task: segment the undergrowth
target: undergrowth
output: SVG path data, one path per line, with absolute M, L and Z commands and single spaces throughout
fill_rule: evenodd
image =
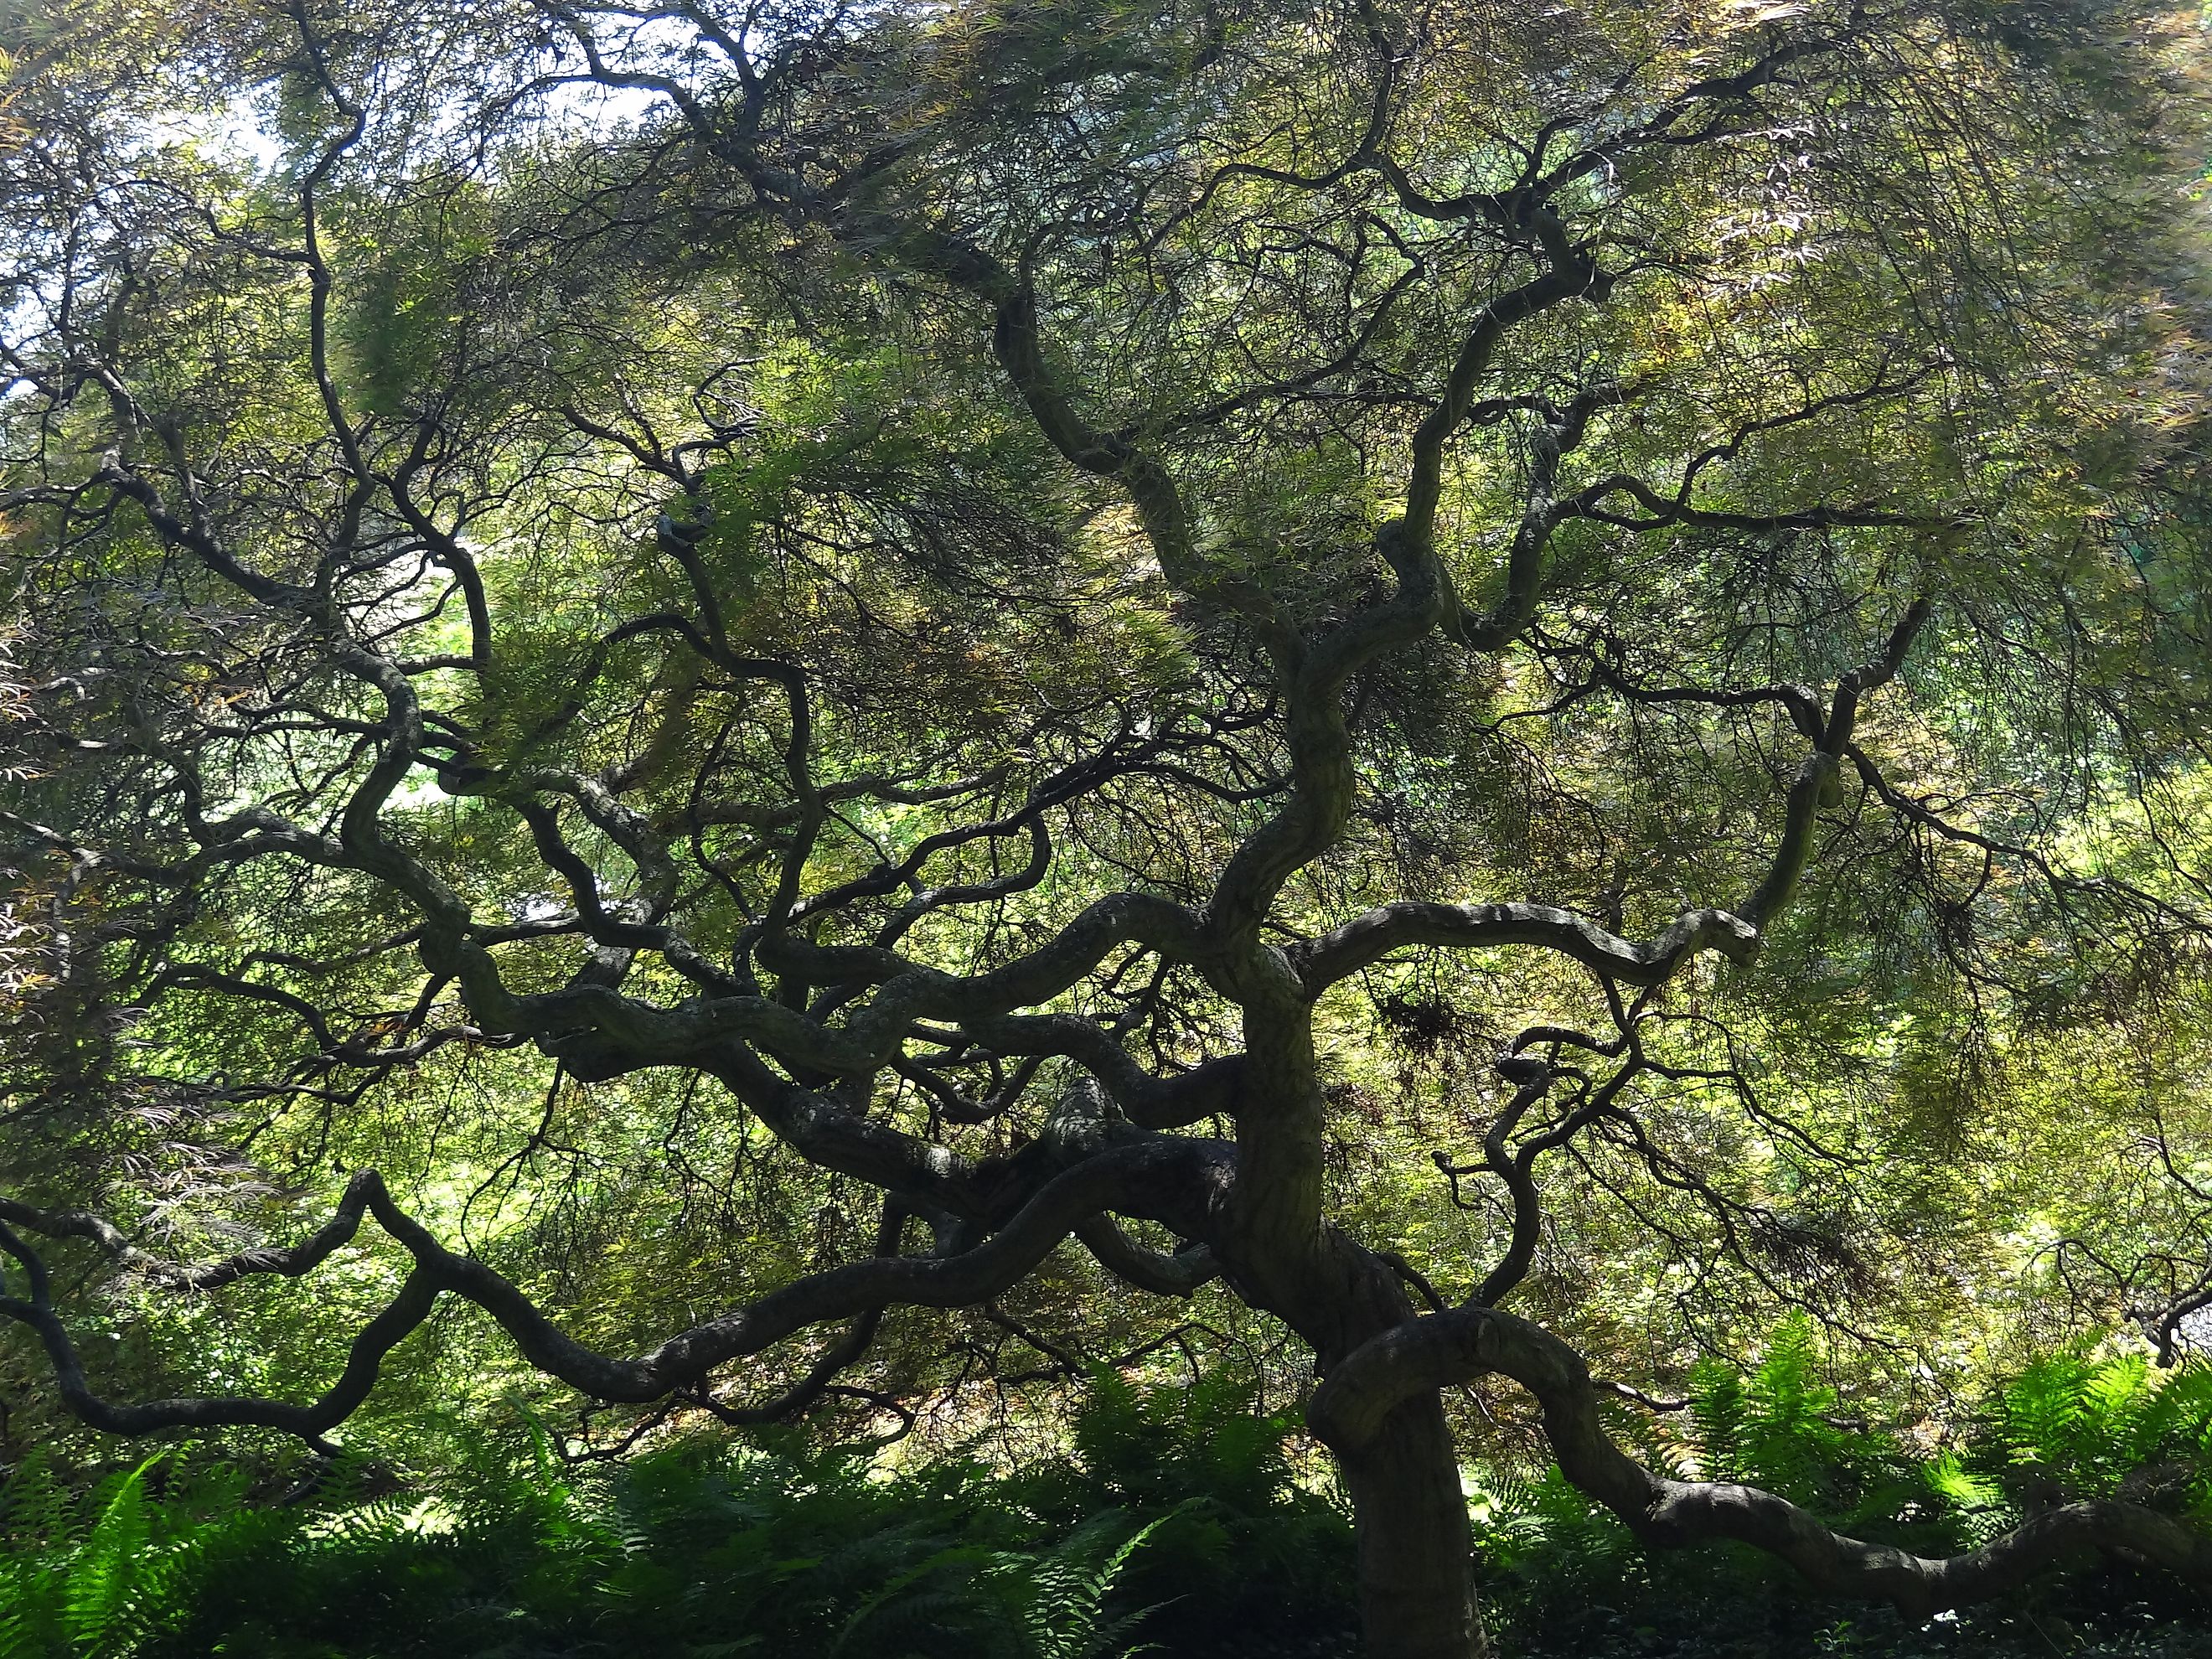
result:
M 1939 1557 L 1973 1548 L 2051 1504 L 2117 1496 L 2212 1524 L 2212 1366 L 2198 1360 L 2160 1371 L 2139 1355 L 2099 1358 L 2084 1349 L 2046 1356 L 2000 1384 L 1952 1443 L 1918 1448 L 1845 1416 L 1835 1391 L 1819 1381 L 1809 1328 L 1785 1324 L 1750 1373 L 1709 1359 L 1693 1370 L 1686 1409 L 1658 1417 L 1624 1402 L 1612 1426 L 1656 1471 L 1679 1478 L 1739 1481 L 1781 1493 L 1844 1534 Z M 1924 1633 L 1908 1632 L 1893 1616 L 1815 1602 L 1785 1567 L 1748 1547 L 1721 1544 L 1675 1553 L 1647 1551 L 1613 1515 L 1591 1504 L 1553 1468 L 1492 1479 L 1475 1496 L 1476 1542 L 1494 1613 L 1519 1647 L 1547 1650 L 1733 1652 L 1717 1632 L 1731 1629 L 1744 1652 L 1764 1651 L 1772 1637 L 1802 1652 L 1948 1652 L 1975 1634 L 1998 1644 L 2017 1627 L 2024 1652 L 2072 1652 L 2084 1638 L 2054 1640 L 2051 1632 L 2084 1629 L 2205 1627 L 2211 1608 L 2168 1578 L 2109 1562 L 2090 1577 L 2057 1577 L 2007 1606 L 1947 1617 Z
M 486 1459 L 427 1490 L 372 1497 L 357 1473 L 340 1472 L 306 1505 L 252 1505 L 236 1466 L 168 1450 L 87 1489 L 73 1487 L 34 1455 L 0 1489 L 0 1659 L 586 1659 L 587 1656 L 854 1659 L 1120 1659 L 1133 1651 L 1237 1654 L 1274 1651 L 1313 1629 L 1342 1631 L 1349 1616 L 1349 1522 L 1332 1503 L 1297 1486 L 1281 1449 L 1290 1423 L 1257 1416 L 1229 1384 L 1148 1392 L 1108 1375 L 1093 1389 L 1068 1456 L 1019 1478 L 957 1459 L 887 1477 L 865 1456 L 785 1439 L 763 1447 L 708 1442 L 668 1447 L 617 1468 L 579 1473 L 562 1466 L 540 1435 L 525 1457 Z
M 1097 1377 L 1064 1457 L 1018 1474 L 961 1458 L 888 1474 L 864 1455 L 784 1440 L 690 1442 L 580 1473 L 560 1463 L 543 1436 L 401 1493 L 343 1467 L 303 1504 L 255 1504 L 239 1466 L 183 1444 L 88 1485 L 31 1457 L 0 1487 L 0 1659 L 573 1659 L 648 1654 L 678 1659 L 1121 1659 L 1138 1651 L 1222 1659 L 1350 1655 L 1356 1648 L 1350 1522 L 1336 1501 L 1299 1481 L 1285 1450 L 1293 1422 L 1258 1414 L 1229 1382 L 1148 1389 L 1111 1372 Z M 1850 1534 L 1933 1554 L 1970 1548 L 2055 1501 L 2118 1495 L 2212 1522 L 2212 1366 L 2156 1371 L 2137 1358 L 2048 1357 L 2002 1385 L 1954 1443 L 1920 1449 L 1849 1420 L 1817 1374 L 1807 1332 L 1785 1328 L 1754 1370 L 1699 1366 L 1683 1410 L 1656 1417 L 1625 1406 L 1615 1431 L 1673 1474 L 1751 1482 L 1781 1492 Z M 2204 1610 L 2172 1583 L 2116 1568 L 2052 1583 L 2014 1604 L 1910 1632 L 1889 1614 L 1820 1604 L 1764 1557 L 1736 1547 L 1653 1555 L 1551 1470 L 1492 1478 L 1474 1503 L 1489 1615 L 1507 1652 L 1662 1656 L 2095 1652 L 2212 1658 Z

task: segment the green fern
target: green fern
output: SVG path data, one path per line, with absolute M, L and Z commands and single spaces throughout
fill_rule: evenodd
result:
M 2057 1470 L 2071 1461 L 2087 1407 L 2086 1385 L 2092 1368 L 2081 1354 L 2068 1353 L 2039 1358 L 1998 1391 L 1994 1416 L 1995 1434 L 2004 1452 L 2014 1464 Z
M 2141 1355 L 2126 1354 L 2099 1360 L 2077 1349 L 2039 1359 L 1999 1388 L 1984 1434 L 1993 1463 L 2013 1489 L 2032 1502 L 2109 1496 L 2156 1473 L 2199 1511 L 2212 1504 L 2212 1366 L 2197 1358 L 2165 1372 L 2154 1370 Z
M 1114 1646 L 1163 1605 L 1156 1604 L 1106 1619 L 1107 1601 L 1134 1554 L 1164 1525 L 1195 1506 L 1194 1499 L 1138 1528 L 1102 1557 L 1097 1554 L 1097 1541 L 1113 1529 L 1114 1517 L 1102 1517 L 1046 1553 L 1027 1573 L 1030 1591 L 1022 1621 L 1036 1659 L 1124 1659 L 1146 1649 Z
M 871 1651 L 884 1650 L 885 1630 L 914 1622 L 920 1614 L 942 1630 L 958 1623 L 973 1613 L 972 1599 L 962 1595 L 956 1585 L 993 1559 L 987 1551 L 958 1546 L 938 1550 L 892 1575 L 859 1604 L 840 1628 L 828 1648 L 828 1659 L 837 1659 L 858 1637 L 866 1637 L 861 1646 Z M 884 1538 L 869 1540 L 879 1550 Z
M 149 1525 L 145 1493 L 146 1476 L 165 1455 L 157 1454 L 111 1485 L 92 1530 L 70 1562 L 62 1608 L 62 1627 L 73 1650 L 95 1659 L 125 1650 L 133 1632 L 132 1613 L 148 1566 Z
M 1744 1474 L 1744 1451 L 1750 1425 L 1750 1407 L 1741 1372 L 1717 1357 L 1705 1357 L 1692 1366 L 1689 1379 L 1692 1423 L 1700 1476 L 1708 1480 L 1738 1480 Z

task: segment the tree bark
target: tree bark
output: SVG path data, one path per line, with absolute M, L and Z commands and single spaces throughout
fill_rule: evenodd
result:
M 1456 1455 L 1439 1395 L 1430 1390 L 1397 1407 L 1372 1441 L 1338 1455 L 1340 1468 L 1353 1503 L 1357 1539 L 1358 1586 L 1367 1659 L 1487 1659 L 1490 1651 L 1474 1587 L 1471 1527 Z
M 1431 1387 L 1395 1400 L 1380 1422 L 1346 1435 L 1328 1413 L 1308 1410 L 1309 1423 L 1333 1453 L 1353 1507 L 1359 1600 L 1366 1659 L 1489 1659 L 1475 1586 L 1470 1521 L 1457 1453 L 1438 1389 Z M 1324 1232 L 1310 1261 L 1306 1298 L 1290 1322 L 1314 1345 L 1323 1381 L 1315 1400 L 1334 1397 L 1328 1380 L 1348 1358 L 1415 1319 L 1399 1275 L 1384 1261 L 1333 1229 Z

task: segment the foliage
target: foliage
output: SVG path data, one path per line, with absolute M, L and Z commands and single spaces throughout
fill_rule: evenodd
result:
M 1711 1358 L 1699 1363 L 1680 1437 L 1640 1425 L 1650 1460 L 1681 1476 L 1746 1481 L 1782 1493 L 1847 1534 L 1938 1556 L 1972 1548 L 2051 1504 L 2119 1495 L 2203 1518 L 2212 1517 L 2212 1364 L 2197 1359 L 2160 1371 L 2134 1351 L 2098 1356 L 2083 1348 L 2041 1357 L 1996 1382 L 1960 1426 L 1954 1443 L 1918 1444 L 1840 1415 L 1837 1392 L 1822 1381 L 1809 1328 L 1798 1321 L 1779 1330 L 1759 1364 L 1747 1372 Z M 1593 1506 L 1552 1468 L 1484 1492 L 1478 1502 L 1478 1547 L 1505 1587 L 1506 1620 L 1517 1629 L 1540 1630 L 1595 1601 L 1633 1621 L 1704 1603 L 1792 1599 L 1793 1579 L 1753 1551 L 1724 1550 L 1720 1559 L 1645 1555 L 1614 1516 Z M 2128 1581 L 2127 1593 L 2185 1619 L 2195 1598 Z
M 2155 1370 L 2142 1354 L 2131 1352 L 2100 1359 L 2079 1350 L 2040 1359 L 2002 1386 L 1976 1439 L 1981 1466 L 2019 1504 L 2046 1500 L 2054 1493 L 2069 1499 L 2131 1494 L 2212 1517 L 2212 1363 L 2196 1356 L 2171 1370 Z
M 1188 1412 L 1166 1391 L 1145 1395 L 1103 1380 L 1076 1424 L 1081 1448 L 1069 1459 L 1017 1477 L 960 1459 L 892 1474 L 848 1451 L 815 1449 L 787 1435 L 755 1448 L 717 1442 L 674 1443 L 617 1468 L 562 1468 L 538 1430 L 513 1458 L 486 1453 L 418 1492 L 394 1493 L 359 1465 L 338 1469 L 302 1503 L 247 1503 L 241 1469 L 198 1449 L 167 1453 L 86 1489 L 72 1490 L 35 1454 L 0 1489 L 0 1655 L 8 1659 L 191 1659 L 212 1652 L 312 1659 L 656 1653 L 708 1659 L 738 1654 L 914 1656 L 914 1659 L 1117 1659 L 1132 1651 L 1261 1652 L 1267 1639 L 1344 1624 L 1349 1530 L 1334 1507 L 1295 1488 L 1279 1449 L 1244 1444 L 1164 1483 L 1163 1457 L 1198 1445 L 1223 1419 L 1236 1392 L 1209 1386 Z
M 1020 1483 L 1024 1502 L 1047 1522 L 1069 1528 L 1103 1510 L 1155 1516 L 1157 1547 L 1133 1561 L 1127 1577 L 1133 1598 L 1159 1607 L 1147 1633 L 1179 1651 L 1200 1652 L 1231 1633 L 1263 1652 L 1269 1641 L 1288 1641 L 1330 1619 L 1348 1597 L 1349 1518 L 1339 1505 L 1301 1486 L 1285 1450 L 1302 1428 L 1293 1414 L 1255 1411 L 1250 1381 L 1224 1368 L 1188 1383 L 1141 1383 L 1110 1369 L 1093 1371 L 1083 1408 L 1072 1425 L 1070 1452 Z
M 1124 1653 L 1257 1656 L 1350 1651 L 1352 1534 L 1339 1507 L 1298 1482 L 1284 1452 L 1288 1420 L 1254 1416 L 1243 1388 L 1212 1376 L 1187 1389 L 1144 1388 L 1109 1371 L 1094 1376 L 1065 1455 L 1019 1473 L 954 1457 L 899 1473 L 784 1435 L 750 1447 L 711 1440 L 672 1443 L 620 1466 L 562 1467 L 542 1429 L 407 1493 L 358 1464 L 338 1468 L 302 1502 L 250 1502 L 240 1468 L 188 1448 L 75 1487 L 36 1455 L 0 1486 L 0 1655 L 10 1659 L 179 1659 L 215 1652 L 301 1659 L 621 1654 L 987 1656 L 1006 1659 L 1120 1659 Z M 2150 1372 L 2136 1356 L 2046 1355 L 1991 1392 L 1962 1446 L 1927 1454 L 1838 1418 L 1800 1330 L 1784 1331 L 1751 1371 L 1705 1364 L 1684 1435 L 1662 1445 L 1679 1466 L 1791 1490 L 1832 1522 L 1915 1548 L 1964 1547 L 2043 1503 L 2155 1486 L 2158 1502 L 2197 1506 L 2212 1469 L 2212 1366 Z M 1553 1471 L 1477 1492 L 1478 1532 L 1503 1632 L 1527 1650 L 1704 1656 L 1776 1640 L 1808 1652 L 1905 1655 L 2032 1650 L 2037 1628 L 2087 1618 L 2123 1633 L 2094 1652 L 2185 1652 L 2191 1601 L 2126 1573 L 2048 1584 L 2022 1603 L 1913 1632 L 1885 1618 L 1844 1614 L 1750 1554 L 1649 1559 Z

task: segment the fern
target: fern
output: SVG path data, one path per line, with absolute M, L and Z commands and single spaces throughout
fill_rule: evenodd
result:
M 2108 1496 L 2152 1476 L 2200 1513 L 2212 1504 L 2212 1367 L 2196 1358 L 2170 1371 L 2156 1371 L 2141 1355 L 2127 1354 L 2097 1361 L 2078 1349 L 2039 1359 L 2000 1387 L 1985 1419 L 1984 1438 L 1990 1462 L 2012 1490 L 2029 1503 Z
M 149 1528 L 145 1494 L 146 1475 L 165 1455 L 158 1453 L 112 1485 L 92 1530 L 70 1563 L 67 1584 L 62 1604 L 62 1626 L 73 1650 L 94 1658 L 124 1650 L 131 1635 L 133 1606 L 147 1564 Z
M 1707 1357 L 1698 1361 L 1690 1372 L 1691 1416 L 1701 1477 L 1709 1480 L 1741 1480 L 1744 1471 L 1744 1449 L 1749 1426 L 1749 1407 L 1741 1373 L 1717 1358 Z
M 1194 1506 L 1194 1499 L 1138 1528 L 1100 1559 L 1091 1534 L 1103 1532 L 1114 1518 L 1105 1517 L 1073 1534 L 1028 1571 L 1030 1592 L 1022 1620 L 1036 1659 L 1123 1659 L 1144 1649 L 1115 1648 L 1115 1644 L 1164 1605 L 1156 1604 L 1108 1619 L 1104 1616 L 1108 1598 L 1138 1550 L 1168 1522 Z
M 2050 1356 L 2034 1362 L 1998 1391 L 1993 1424 L 1997 1441 L 2010 1461 L 2017 1465 L 2057 1470 L 2069 1460 L 2087 1407 L 2086 1385 L 2091 1367 L 2080 1353 Z
M 1957 1541 L 1969 1547 L 1979 1547 L 2018 1522 L 2018 1512 L 1995 1479 L 1975 1473 L 1956 1450 L 1945 1450 L 1929 1460 L 1920 1472 L 1930 1500 L 1951 1522 Z
M 938 1550 L 890 1577 L 848 1617 L 828 1648 L 829 1659 L 838 1659 L 855 1637 L 866 1632 L 871 1639 L 865 1646 L 881 1651 L 882 1627 L 911 1621 L 917 1613 L 927 1614 L 941 1630 L 957 1622 L 973 1607 L 952 1589 L 941 1583 L 923 1588 L 928 1581 L 956 1575 L 963 1578 L 992 1559 L 987 1553 L 971 1547 L 957 1547 Z M 881 1538 L 871 1541 L 881 1546 Z

